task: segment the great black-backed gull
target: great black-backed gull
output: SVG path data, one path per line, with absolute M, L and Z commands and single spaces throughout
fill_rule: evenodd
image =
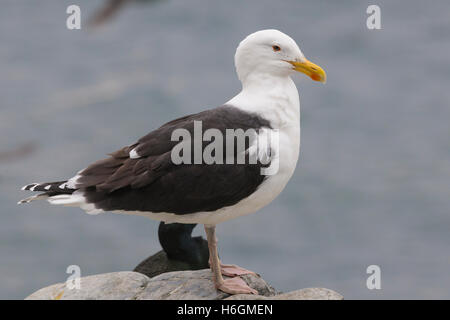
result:
M 255 212 L 270 203 L 283 190 L 293 173 L 298 159 L 300 146 L 300 106 L 298 92 L 290 76 L 296 71 L 302 72 L 316 81 L 325 82 L 326 75 L 322 68 L 307 60 L 293 39 L 278 30 L 262 30 L 247 36 L 238 46 L 235 56 L 236 71 L 242 84 L 242 91 L 222 106 L 168 122 L 132 144 L 112 153 L 109 158 L 98 161 L 80 171 L 71 179 L 49 183 L 36 183 L 25 186 L 23 190 L 43 192 L 18 203 L 24 203 L 44 198 L 53 204 L 79 207 L 91 214 L 110 212 L 140 215 L 169 223 L 204 223 L 210 254 L 210 264 L 216 288 L 230 294 L 245 293 L 257 293 L 238 276 L 252 272 L 237 266 L 220 264 L 214 226 L 227 220 Z M 180 163 L 173 160 L 173 151 L 182 144 L 173 139 L 173 133 L 177 130 L 196 136 L 196 126 L 199 122 L 204 130 L 212 129 L 216 133 L 227 135 L 230 130 L 246 132 L 250 129 L 258 135 L 246 137 L 244 150 L 238 151 L 233 144 L 231 156 L 236 161 L 216 161 L 208 164 L 204 161 L 197 161 L 195 139 L 188 155 L 183 153 L 190 149 L 184 149 L 180 154 L 194 160 L 190 165 L 188 161 Z M 223 150 L 215 149 L 214 154 L 221 152 L 224 159 L 229 156 L 228 149 L 223 142 Z M 276 143 L 259 143 L 269 135 L 277 137 Z M 200 153 L 218 139 L 216 135 L 210 143 L 202 141 Z M 277 163 L 276 170 L 269 174 L 262 172 L 269 167 Z M 248 160 L 255 152 L 258 156 L 256 163 Z M 247 158 L 244 163 L 237 161 L 243 152 Z M 261 160 L 266 159 L 270 153 L 269 162 Z M 223 275 L 231 277 L 224 280 Z

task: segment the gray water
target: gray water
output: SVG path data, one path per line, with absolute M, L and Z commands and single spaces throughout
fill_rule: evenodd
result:
M 67 265 L 78 264 L 83 275 L 130 270 L 144 258 L 158 250 L 157 222 L 141 217 L 109 214 L 90 216 L 75 208 L 54 207 L 45 202 L 19 206 L 15 202 L 27 195 L 18 189 L 26 183 L 67 178 L 86 165 L 131 142 L 165 122 L 179 116 L 220 105 L 239 91 L 240 85 L 234 72 L 233 55 L 238 42 L 251 32 L 266 28 L 279 28 L 296 40 L 307 57 L 325 68 L 328 75 L 327 85 L 320 85 L 299 74 L 295 79 L 302 100 L 302 150 L 297 170 L 283 193 L 271 204 L 257 213 L 219 225 L 218 232 L 221 257 L 226 262 L 235 263 L 258 272 L 277 289 L 285 291 L 314 286 L 321 286 L 336 290 L 348 298 L 450 298 L 450 126 L 450 3 L 446 1 L 371 1 L 167 0 L 152 5 L 132 4 L 104 27 L 94 31 L 65 29 L 66 7 L 74 3 L 81 5 L 83 22 L 101 5 L 101 1 L 35 1 L 3 0 L 0 16 L 0 153 L 28 143 L 36 144 L 35 151 L 14 159 L 0 161 L 0 299 L 21 298 L 44 286 L 65 281 Z M 368 290 L 366 286 L 366 267 L 373 264 L 380 265 L 382 274 L 382 290 Z M 370 3 L 381 6 L 382 30 L 366 29 L 366 8 Z M 198 226 L 195 233 L 204 234 Z

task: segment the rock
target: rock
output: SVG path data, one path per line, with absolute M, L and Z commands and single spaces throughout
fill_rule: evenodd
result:
M 126 271 L 127 272 L 118 272 L 95 275 L 80 278 L 80 289 L 69 289 L 65 283 L 59 283 L 39 290 L 27 297 L 26 299 L 31 300 L 95 300 L 99 299 L 110 300 L 130 300 L 135 298 L 145 287 L 150 279 L 146 276 L 139 273 Z
M 212 274 L 208 268 L 203 270 L 195 271 L 173 272 L 163 274 L 151 279 L 145 291 L 139 296 L 143 299 L 168 299 L 172 300 L 185 299 L 193 299 L 191 300 L 206 299 L 211 300 L 223 299 L 229 296 L 229 295 L 215 289 L 212 280 Z M 275 294 L 275 290 L 271 287 L 260 277 L 252 275 L 246 275 L 244 278 L 247 284 L 259 292 L 259 294 L 269 296 Z
M 344 299 L 341 295 L 329 289 L 315 288 L 304 289 L 282 294 L 279 294 L 259 276 L 251 275 L 246 275 L 242 277 L 250 286 L 258 291 L 260 295 L 237 295 L 231 296 L 215 289 L 212 282 L 212 275 L 209 269 L 193 271 L 181 271 L 164 273 L 151 279 L 140 273 L 127 271 L 102 274 L 84 277 L 80 279 L 81 288 L 69 290 L 63 282 L 39 290 L 27 297 L 28 300 L 111 300 L 145 300 L 152 299 L 169 300 L 186 299 L 199 300 L 233 299 L 237 300 L 250 299 L 284 299 L 295 300 L 318 299 Z

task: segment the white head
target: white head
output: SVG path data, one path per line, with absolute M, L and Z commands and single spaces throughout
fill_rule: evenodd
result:
M 295 70 L 306 74 L 316 81 L 325 82 L 326 75 L 323 69 L 307 60 L 294 40 L 280 31 L 271 29 L 258 31 L 246 37 L 239 45 L 236 51 L 235 58 L 235 64 L 237 73 L 240 80 L 244 82 L 251 76 L 262 76 L 266 75 L 284 77 L 289 77 Z

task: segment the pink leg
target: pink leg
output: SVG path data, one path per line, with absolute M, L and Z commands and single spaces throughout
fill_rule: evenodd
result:
M 239 272 L 233 268 L 236 266 L 232 266 L 232 272 L 236 277 L 229 279 L 223 279 L 222 274 L 221 265 L 220 261 L 218 257 L 217 244 L 217 240 L 215 234 L 215 225 L 205 225 L 205 230 L 207 237 L 210 256 L 210 266 L 213 274 L 213 278 L 216 288 L 226 293 L 233 294 L 238 294 L 242 293 L 247 294 L 257 294 L 258 292 L 254 289 L 250 288 L 245 282 L 245 281 L 235 274 L 233 272 Z M 241 272 L 246 269 L 240 268 Z

